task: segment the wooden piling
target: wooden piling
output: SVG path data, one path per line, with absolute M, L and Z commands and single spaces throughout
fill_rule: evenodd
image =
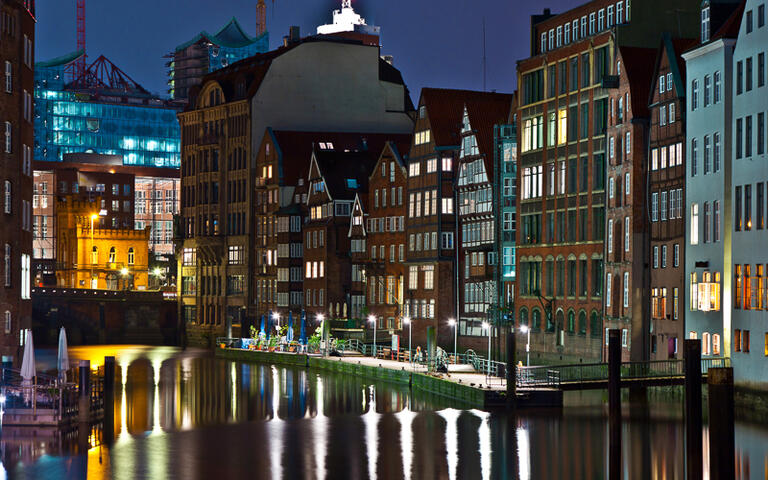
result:
M 103 395 L 104 408 L 103 429 L 103 435 L 105 443 L 109 445 L 114 441 L 114 401 L 115 379 L 115 357 L 111 356 L 106 356 L 104 364 Z
M 709 447 L 710 480 L 729 480 L 735 478 L 734 395 L 733 368 L 709 368 L 708 374 Z
M 609 447 L 609 478 L 612 480 L 617 480 L 621 478 L 621 384 L 620 378 L 621 370 L 621 348 L 620 339 L 621 331 L 618 329 L 610 329 L 608 333 L 608 381 L 610 442 Z
M 90 360 L 80 360 L 79 365 L 79 395 L 78 414 L 80 422 L 88 423 L 90 420 Z
M 690 480 L 695 479 L 701 479 L 703 475 L 702 432 L 702 389 L 701 384 L 702 380 L 701 365 L 701 343 L 699 339 L 684 340 L 685 398 L 686 444 L 686 478 Z

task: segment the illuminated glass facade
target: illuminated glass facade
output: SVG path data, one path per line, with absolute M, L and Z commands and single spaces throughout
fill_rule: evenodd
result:
M 35 136 L 34 159 L 45 161 L 62 161 L 65 153 L 90 153 L 120 155 L 125 165 L 180 168 L 180 130 L 175 109 L 167 101 L 138 90 L 126 93 L 95 87 L 73 89 L 65 83 L 68 71 L 77 56 L 73 55 L 48 62 L 37 63 L 35 70 Z

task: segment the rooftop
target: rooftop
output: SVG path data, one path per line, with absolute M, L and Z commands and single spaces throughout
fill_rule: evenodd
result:
M 214 45 L 227 48 L 242 48 L 250 45 L 260 40 L 267 32 L 256 37 L 252 37 L 247 34 L 234 16 L 232 19 L 213 35 L 204 30 L 199 33 L 190 40 L 177 46 L 174 51 L 182 50 L 201 41 L 206 41 Z

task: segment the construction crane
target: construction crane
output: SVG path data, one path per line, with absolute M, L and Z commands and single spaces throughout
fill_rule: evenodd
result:
M 86 59 L 85 50 L 86 46 L 85 13 L 85 0 L 76 0 L 76 4 L 77 18 L 76 23 L 77 33 L 76 37 L 77 41 L 77 50 L 84 52 L 77 61 L 75 72 L 75 78 L 79 78 L 86 72 Z

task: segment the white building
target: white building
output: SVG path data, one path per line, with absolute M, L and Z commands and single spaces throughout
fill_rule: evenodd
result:
M 732 233 L 733 237 L 732 248 L 733 280 L 732 363 L 736 382 L 764 388 L 768 385 L 768 300 L 766 269 L 768 265 L 768 222 L 766 217 L 768 180 L 768 158 L 766 144 L 766 117 L 768 110 L 768 86 L 766 82 L 766 47 L 768 43 L 768 26 L 766 22 L 766 0 L 747 0 L 733 56 L 734 76 L 732 84 L 733 114 L 731 125 L 733 136 L 732 154 L 733 166 L 731 195 L 734 215 Z
M 342 9 L 333 11 L 333 23 L 319 26 L 317 29 L 317 34 L 332 34 L 346 32 L 355 32 L 370 35 L 380 35 L 380 27 L 377 26 L 367 25 L 365 19 L 355 12 L 351 4 L 351 0 L 342 0 Z

